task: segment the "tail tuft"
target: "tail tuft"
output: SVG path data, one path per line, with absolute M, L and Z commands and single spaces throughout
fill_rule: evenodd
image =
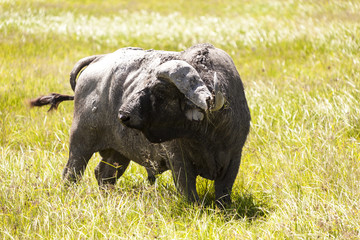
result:
M 52 109 L 57 109 L 58 105 L 62 102 L 65 101 L 74 100 L 74 96 L 65 95 L 54 93 L 51 94 L 46 96 L 42 96 L 35 99 L 30 100 L 29 103 L 30 107 L 39 107 L 47 105 L 51 105 L 48 111 L 48 112 L 54 110 Z

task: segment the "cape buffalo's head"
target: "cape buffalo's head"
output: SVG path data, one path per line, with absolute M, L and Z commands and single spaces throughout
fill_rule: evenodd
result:
M 215 111 L 223 107 L 224 99 L 218 88 L 218 83 L 216 73 L 214 73 L 214 83 L 215 94 L 211 93 L 195 69 L 185 61 L 177 60 L 172 60 L 164 63 L 157 67 L 147 81 L 142 82 L 143 86 L 135 88 L 136 90 L 128 94 L 119 110 L 118 116 L 120 121 L 127 127 L 134 128 L 142 131 L 149 141 L 158 143 L 182 137 L 186 137 L 193 134 L 193 129 L 204 121 L 209 111 Z

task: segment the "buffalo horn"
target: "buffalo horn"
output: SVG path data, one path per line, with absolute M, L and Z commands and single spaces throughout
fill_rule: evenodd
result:
M 165 79 L 170 82 L 171 82 L 178 88 L 180 92 L 184 94 L 187 99 L 188 99 L 194 104 L 205 111 L 209 111 L 208 102 L 213 102 L 213 98 L 212 95 L 198 73 L 191 65 L 184 61 L 180 60 L 171 60 L 162 64 L 157 68 L 156 72 L 156 76 L 159 78 Z

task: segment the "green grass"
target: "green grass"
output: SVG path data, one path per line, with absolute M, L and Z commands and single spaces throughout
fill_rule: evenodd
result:
M 0 239 L 7 239 L 211 239 L 356 239 L 360 238 L 360 2 L 336 0 L 326 1 L 265 1 L 190 1 L 180 1 L 176 4 L 169 0 L 157 1 L 66 1 L 44 0 L 18 1 L 0 0 L 0 160 Z M 68 81 L 69 74 L 76 61 L 85 56 L 110 52 L 122 47 L 129 46 L 168 50 L 182 50 L 198 42 L 209 42 L 227 51 L 233 58 L 243 80 L 252 116 L 251 132 L 244 149 L 241 167 L 233 191 L 233 205 L 224 212 L 213 205 L 213 182 L 199 178 L 197 187 L 202 201 L 199 205 L 188 204 L 177 194 L 169 172 L 160 176 L 154 186 L 147 184 L 145 169 L 133 163 L 113 190 L 106 194 L 99 192 L 93 173 L 94 167 L 100 159 L 97 153 L 91 161 L 82 182 L 75 188 L 66 190 L 61 183 L 61 172 L 67 160 L 69 132 L 73 109 L 72 103 L 63 103 L 57 112 L 47 114 L 45 109 L 29 110 L 25 103 L 27 99 L 51 92 L 72 94 Z

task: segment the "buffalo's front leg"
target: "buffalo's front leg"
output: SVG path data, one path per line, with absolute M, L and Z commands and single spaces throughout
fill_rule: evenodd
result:
M 216 179 L 215 180 L 215 194 L 217 203 L 221 204 L 222 205 L 226 205 L 231 203 L 231 196 L 232 188 L 236 178 L 240 164 L 240 161 L 241 155 L 236 157 L 232 158 L 227 170 L 224 175 Z
M 152 169 L 148 168 L 146 168 L 147 173 L 148 177 L 148 180 L 151 185 L 153 185 L 155 183 L 156 179 L 155 173 Z
M 196 173 L 195 175 L 194 169 L 191 163 L 185 163 L 184 159 L 179 161 L 175 161 L 173 164 L 172 169 L 172 173 L 174 180 L 176 186 L 179 192 L 185 195 L 188 201 L 193 202 L 198 201 L 199 199 L 196 189 Z
M 107 185 L 113 185 L 116 183 L 117 179 L 121 177 L 130 163 L 130 160 L 125 157 L 120 153 L 114 150 L 110 149 L 108 150 L 100 151 L 100 155 L 102 156 L 102 160 L 99 163 L 95 169 L 95 175 L 97 179 L 98 183 L 100 187 L 104 187 Z

